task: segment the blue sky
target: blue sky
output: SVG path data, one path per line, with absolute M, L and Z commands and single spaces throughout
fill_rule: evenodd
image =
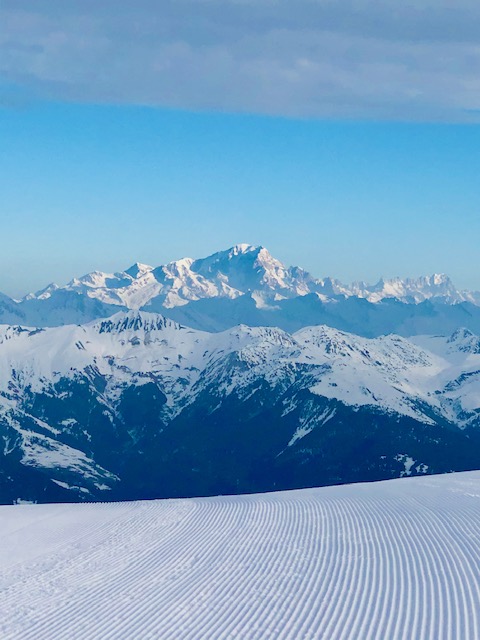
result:
M 0 8 L 0 206 L 3 240 L 0 262 L 0 290 L 16 297 L 56 280 L 59 284 L 93 269 L 119 270 L 138 260 L 156 265 L 188 255 L 197 258 L 241 241 L 263 245 L 284 262 L 302 266 L 319 276 L 332 275 L 345 281 L 446 272 L 463 288 L 480 288 L 480 277 L 476 272 L 480 234 L 480 127 L 480 5 L 472 0 L 457 0 L 453 12 L 450 0 L 417 0 L 415 4 L 389 0 L 276 0 L 165 0 L 160 4 L 151 0 L 68 0 L 4 0 Z
M 333 275 L 347 281 L 356 278 L 374 280 L 380 276 L 407 275 L 446 271 L 463 287 L 480 287 L 477 265 L 480 230 L 480 152 L 480 129 L 471 125 L 336 122 L 212 113 L 202 114 L 153 108 L 96 106 L 40 103 L 21 109 L 0 110 L 0 199 L 4 240 L 1 254 L 0 289 L 15 296 L 54 280 L 60 282 L 93 269 L 118 270 L 138 260 L 156 265 L 187 255 L 198 257 L 239 242 L 260 243 L 285 262 L 304 266 L 318 276 Z

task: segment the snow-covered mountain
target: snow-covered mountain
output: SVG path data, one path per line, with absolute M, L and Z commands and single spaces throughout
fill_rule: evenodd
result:
M 436 275 L 414 279 L 381 280 L 373 286 L 362 282 L 345 285 L 333 278 L 317 279 L 299 267 L 286 267 L 263 247 L 241 244 L 203 259 L 184 258 L 156 268 L 138 262 L 124 271 L 114 273 L 92 272 L 61 287 L 53 284 L 18 301 L 2 296 L 0 300 L 0 322 L 46 327 L 72 323 L 81 324 L 111 315 L 122 309 L 142 310 L 161 313 L 177 321 L 201 330 L 221 331 L 241 323 L 259 326 L 277 326 L 291 332 L 312 324 L 324 324 L 370 337 L 392 332 L 407 335 L 438 332 L 449 333 L 461 326 L 480 333 L 480 292 L 459 291 L 446 275 Z
M 308 327 L 292 334 L 277 328 L 240 326 L 218 333 L 195 331 L 157 314 L 129 310 L 90 324 L 38 329 L 4 325 L 0 331 L 0 432 L 4 454 L 0 471 L 0 491 L 3 502 L 16 498 L 59 499 L 148 497 L 252 491 L 394 477 L 405 474 L 467 469 L 479 466 L 480 422 L 480 339 L 464 328 L 447 337 L 423 336 L 408 339 L 392 335 L 369 340 L 325 326 Z
M 373 302 L 377 302 L 387 298 L 393 298 L 408 303 L 418 303 L 434 298 L 449 304 L 454 304 L 464 302 L 470 302 L 476 305 L 480 304 L 480 292 L 475 292 L 458 290 L 448 276 L 444 274 L 434 274 L 429 276 L 401 279 L 402 278 L 380 279 L 375 285 L 370 285 L 363 282 L 356 282 L 346 288 L 346 295 L 361 297 Z
M 458 291 L 446 276 L 345 285 L 330 278 L 319 280 L 297 267 L 286 267 L 262 247 L 238 245 L 203 259 L 183 259 L 158 267 L 137 263 L 125 271 L 109 274 L 94 271 L 61 287 L 53 284 L 18 301 L 0 295 L 0 438 L 4 453 L 0 467 L 0 501 L 28 498 L 37 500 L 118 499 L 266 490 L 395 477 L 404 474 L 479 468 L 480 422 L 480 294 Z
M 138 309 L 148 304 L 155 307 L 170 308 L 187 304 L 195 300 L 214 298 L 236 298 L 248 292 L 255 292 L 268 298 L 304 295 L 315 289 L 314 279 L 300 268 L 287 268 L 264 248 L 243 244 L 239 244 L 225 251 L 221 251 L 203 259 L 184 258 L 155 268 L 137 263 L 125 271 L 111 274 L 99 272 L 92 272 L 65 285 L 64 290 L 80 292 L 103 303 L 120 305 L 133 309 Z M 58 290 L 58 286 L 53 284 L 36 294 L 30 294 L 27 298 L 46 299 Z
M 148 304 L 170 308 L 187 304 L 192 301 L 211 298 L 235 298 L 248 293 L 258 294 L 257 304 L 261 306 L 264 298 L 269 302 L 318 292 L 326 299 L 340 297 L 360 297 L 374 303 L 389 297 L 408 303 L 417 303 L 433 298 L 440 299 L 449 304 L 464 302 L 480 304 L 480 292 L 459 291 L 446 275 L 440 274 L 412 279 L 382 279 L 373 286 L 360 281 L 347 286 L 332 278 L 317 279 L 299 267 L 287 267 L 269 253 L 265 247 L 239 244 L 225 251 L 221 251 L 202 259 L 185 258 L 155 268 L 144 264 L 136 263 L 125 271 L 113 273 L 93 272 L 73 280 L 63 287 L 53 284 L 34 294 L 29 294 L 24 300 L 36 299 L 47 300 L 59 290 L 80 292 L 104 303 L 138 309 Z

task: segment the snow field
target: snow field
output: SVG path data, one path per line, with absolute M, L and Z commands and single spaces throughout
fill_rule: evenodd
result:
M 480 638 L 480 471 L 448 475 L 247 496 L 123 503 L 60 505 L 23 505 L 0 507 L 0 637 L 5 640 L 82 639 L 270 639 L 399 639 L 464 640 Z

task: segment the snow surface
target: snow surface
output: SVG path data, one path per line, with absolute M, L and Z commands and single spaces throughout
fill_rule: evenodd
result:
M 100 504 L 0 506 L 0 636 L 3 640 L 100 639 L 268 639 L 397 639 L 466 640 L 480 637 L 480 471 L 455 474 L 247 496 Z

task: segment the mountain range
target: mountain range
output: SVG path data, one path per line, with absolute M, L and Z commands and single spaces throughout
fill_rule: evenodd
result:
M 320 324 L 289 333 L 279 328 L 239 326 L 218 333 L 191 329 L 157 313 L 131 310 L 85 324 L 33 329 L 15 325 L 0 327 L 0 441 L 3 447 L 0 469 L 0 502 L 104 500 L 208 495 L 285 489 L 479 468 L 480 460 L 480 338 L 464 327 L 447 336 L 413 336 L 408 339 L 394 335 L 368 339 Z
M 120 310 L 141 310 L 158 313 L 199 330 L 222 331 L 241 323 L 253 326 L 276 326 L 290 332 L 309 325 L 324 324 L 367 337 L 373 337 L 393 332 L 405 336 L 427 333 L 449 333 L 462 326 L 476 333 L 480 333 L 480 292 L 458 290 L 447 276 L 439 274 L 412 279 L 382 279 L 372 286 L 360 281 L 347 286 L 332 278 L 317 279 L 299 267 L 287 267 L 269 253 L 266 248 L 240 244 L 202 259 L 184 258 L 156 268 L 138 262 L 124 271 L 113 273 L 93 272 L 73 280 L 64 286 L 52 284 L 19 300 L 0 295 L 0 323 L 37 327 L 60 326 L 66 324 L 81 324 L 113 315 Z

